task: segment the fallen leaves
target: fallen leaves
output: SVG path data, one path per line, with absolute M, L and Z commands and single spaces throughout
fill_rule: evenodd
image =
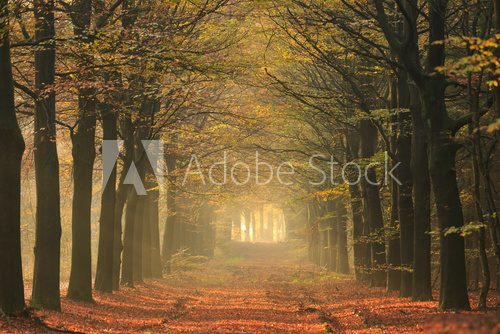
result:
M 34 311 L 36 315 L 49 327 L 68 332 L 99 333 L 324 333 L 482 333 L 500 332 L 500 307 L 497 300 L 498 294 L 492 293 L 489 303 L 492 308 L 486 312 L 445 312 L 437 309 L 437 302 L 415 302 L 397 297 L 396 293 L 390 293 L 355 282 L 348 277 L 325 276 L 309 264 L 290 260 L 290 254 L 286 246 L 270 244 L 236 245 L 231 251 L 241 253 L 245 259 L 236 265 L 221 259 L 212 261 L 202 271 L 190 272 L 159 280 L 150 280 L 133 288 L 124 288 L 113 294 L 94 293 L 95 304 L 77 302 L 62 298 L 62 312 Z M 0 333 L 54 333 L 30 318 L 0 318 Z M 307 278 L 298 281 L 297 277 Z M 475 304 L 475 297 L 471 296 Z

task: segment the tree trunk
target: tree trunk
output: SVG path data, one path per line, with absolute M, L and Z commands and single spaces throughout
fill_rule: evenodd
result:
M 349 188 L 353 226 L 353 248 L 355 276 L 357 281 L 367 281 L 368 276 L 367 275 L 369 268 L 369 261 L 370 263 L 368 244 L 363 240 L 364 232 L 363 203 L 360 188 L 356 181 L 357 176 L 352 177 L 348 174 L 350 183 Z M 350 162 L 359 157 L 360 141 L 359 136 L 351 132 L 346 135 L 346 161 Z
M 20 200 L 21 196 L 21 163 L 25 145 L 15 114 L 14 93 L 10 52 L 8 8 L 6 0 L 0 0 L 0 158 L 1 162 L 0 167 L 0 210 L 2 214 L 0 220 L 0 262 L 3 268 L 0 272 L 0 312 L 9 315 L 16 314 L 24 310 L 24 293 L 22 269 L 21 248 L 20 214 L 21 210 Z
M 97 267 L 95 282 L 95 289 L 99 291 L 110 293 L 114 290 L 113 279 L 114 257 L 114 247 L 115 243 L 122 243 L 114 241 L 115 235 L 115 217 L 116 195 L 117 163 L 114 163 L 108 181 L 103 186 L 103 190 L 101 200 L 101 207 Z M 101 114 L 103 133 L 103 140 L 108 141 L 107 145 L 113 145 L 113 149 L 118 153 L 117 138 L 117 124 L 116 113 L 112 110 L 110 105 L 103 103 L 101 106 Z
M 246 209 L 244 212 L 245 224 L 245 242 L 250 242 L 250 233 L 251 217 L 251 211 Z
M 127 201 L 125 213 L 125 223 L 123 247 L 123 258 L 121 280 L 122 284 L 126 286 L 133 287 L 134 285 L 134 233 L 136 217 L 136 213 L 138 204 L 138 196 L 134 188 L 130 187 L 127 197 Z
M 260 206 L 259 217 L 259 238 L 260 240 L 264 240 L 264 205 L 262 205 Z
M 417 301 L 425 301 L 432 300 L 431 267 L 431 224 L 430 215 L 431 211 L 430 196 L 430 178 L 428 164 L 428 148 L 426 135 L 427 131 L 425 122 L 423 118 L 420 102 L 420 95 L 415 86 L 411 86 L 411 90 L 412 104 L 411 102 L 412 124 L 412 143 L 411 154 L 412 156 L 411 165 L 413 184 L 414 208 L 414 239 L 413 244 L 414 250 L 412 300 Z
M 348 248 L 347 245 L 347 211 L 343 202 L 341 198 L 336 200 L 337 221 L 336 225 L 337 229 L 337 271 L 341 274 L 349 274 Z
M 429 162 L 429 167 L 435 199 L 441 234 L 441 274 L 440 307 L 444 309 L 470 309 L 467 291 L 465 259 L 465 251 L 464 238 L 458 233 L 445 233 L 452 229 L 461 229 L 463 225 L 463 216 L 456 177 L 455 158 L 457 147 L 445 126 L 446 109 L 444 99 L 444 79 L 439 74 L 428 79 L 424 89 L 421 93 L 424 109 L 430 119 Z M 439 12 L 431 15 L 441 15 Z
M 448 127 L 449 118 L 447 112 L 445 102 L 445 77 L 441 74 L 434 74 L 425 78 L 420 90 L 424 111 L 429 123 L 429 168 L 441 232 L 441 274 L 440 307 L 444 309 L 470 309 L 467 291 L 466 277 L 464 237 L 457 233 L 446 234 L 449 229 L 461 229 L 463 225 L 463 214 L 456 177 L 455 159 L 458 147 Z M 433 72 L 436 67 L 444 65 L 445 53 L 445 47 L 443 43 L 433 43 L 437 41 L 442 41 L 446 38 L 445 23 L 447 0 L 439 0 L 432 3 L 429 13 L 429 43 L 428 62 L 429 70 Z
M 398 185 L 395 180 L 391 180 L 391 210 L 390 223 L 388 237 L 387 259 L 388 263 L 388 274 L 387 291 L 399 291 L 401 288 L 401 245 L 399 228 L 398 189 Z M 390 83 L 390 107 L 391 113 L 390 117 L 391 129 L 391 151 L 396 152 L 396 147 L 398 132 L 398 120 L 396 107 L 398 107 L 398 94 L 397 83 L 400 81 L 392 79 Z M 393 159 L 392 163 L 393 168 L 397 163 L 397 159 Z
M 177 219 L 177 214 L 175 184 L 175 179 L 174 175 L 177 162 L 175 155 L 169 154 L 166 159 L 168 174 L 168 184 L 166 196 L 167 208 L 167 217 L 164 231 L 162 249 L 162 262 L 165 273 L 170 274 L 171 268 L 171 256 L 173 255 L 175 247 L 175 232 L 178 224 Z
M 141 196 L 137 196 L 137 203 L 134 222 L 133 237 L 132 235 L 133 243 L 133 258 L 132 262 L 133 272 L 133 277 L 134 283 L 143 283 L 143 234 L 145 230 L 145 223 L 147 222 L 147 218 L 145 213 L 147 205 L 147 196 L 143 196 L 139 195 Z
M 95 141 L 96 113 L 95 88 L 78 87 L 78 105 L 79 111 L 76 132 L 71 134 L 72 143 L 73 171 L 73 184 L 72 227 L 72 252 L 70 280 L 67 295 L 71 300 L 92 301 L 92 276 L 91 253 L 91 216 L 92 198 L 93 170 L 95 158 Z M 74 34 L 84 42 L 89 41 L 87 34 L 91 22 L 92 6 L 88 1 L 77 0 L 73 2 L 72 10 L 70 14 L 74 28 Z M 91 81 L 91 76 L 83 74 L 77 76 L 77 81 Z M 89 64 L 84 61 L 77 61 L 82 68 Z
M 234 235 L 234 240 L 239 241 L 241 241 L 241 214 L 238 209 L 233 209 L 232 211 L 231 209 L 232 223 L 232 228 L 233 230 L 232 235 Z
M 310 224 L 310 240 L 309 244 L 310 254 L 310 258 L 313 263 L 320 266 L 320 241 L 318 215 L 317 209 L 314 204 L 310 205 L 311 212 L 309 224 Z
M 120 176 L 117 188 L 115 204 L 114 230 L 113 239 L 113 279 L 113 290 L 115 291 L 119 290 L 122 262 L 123 240 L 122 241 L 123 233 L 123 219 L 124 211 L 127 199 L 127 196 L 130 186 L 123 184 L 126 173 L 130 165 L 130 161 L 125 154 L 125 158 L 123 164 L 123 169 Z
M 92 276 L 91 253 L 91 219 L 92 197 L 93 172 L 95 157 L 95 146 L 96 106 L 93 94 L 94 94 L 94 89 L 80 89 L 79 94 L 79 111 L 80 109 L 79 121 L 76 133 L 72 134 L 73 178 L 74 187 L 72 213 L 72 250 L 71 271 L 68 292 L 68 298 L 76 300 L 88 301 L 92 301 Z
M 274 240 L 274 213 L 272 207 L 268 212 L 268 216 L 267 235 L 267 240 L 269 240 L 271 242 L 275 241 Z
M 370 243 L 371 251 L 371 282 L 372 286 L 381 287 L 386 287 L 387 276 L 385 268 L 386 262 L 385 248 L 383 219 L 378 186 L 376 184 L 377 180 L 375 167 L 367 166 L 365 174 L 362 179 L 363 201 L 365 217 L 371 239 Z M 360 121 L 361 147 L 362 158 L 368 159 L 372 157 L 375 153 L 377 141 L 377 130 L 370 119 L 364 119 Z
M 327 209 L 326 214 L 329 217 L 326 221 L 326 237 L 328 253 L 327 259 L 328 269 L 335 272 L 338 272 L 338 263 L 339 253 L 338 236 L 340 220 L 339 214 L 337 206 L 337 199 L 329 200 L 326 204 Z
M 396 152 L 397 160 L 400 164 L 396 174 L 401 184 L 398 186 L 398 215 L 400 226 L 401 264 L 401 286 L 400 293 L 401 297 L 412 297 L 413 276 L 412 273 L 414 238 L 414 225 L 412 189 L 411 158 L 411 120 L 409 112 L 402 112 L 399 116 L 399 132 L 396 144 L 397 147 Z
M 468 126 L 469 136 L 473 138 L 472 168 L 473 174 L 473 194 L 476 217 L 477 221 L 482 225 L 477 232 L 478 241 L 479 261 L 481 265 L 482 281 L 482 285 L 479 297 L 478 305 L 478 309 L 487 309 L 487 298 L 490 287 L 491 276 L 486 248 L 485 225 L 485 213 L 482 207 L 481 190 L 481 175 L 480 160 L 482 161 L 483 157 L 481 145 L 480 119 L 479 110 L 479 95 L 480 93 L 473 91 L 471 74 L 468 75 L 468 94 L 470 110 L 473 115 L 473 122 Z M 488 217 L 493 213 L 488 212 Z
M 160 247 L 159 217 L 159 198 L 160 194 L 158 188 L 150 192 L 150 217 L 151 248 L 150 246 L 151 254 L 151 274 L 153 278 L 162 278 L 161 252 Z M 157 188 L 159 186 L 157 182 L 153 182 L 153 187 Z
M 37 307 L 56 310 L 60 310 L 60 288 L 59 284 L 60 272 L 60 247 L 61 229 L 60 208 L 59 165 L 56 143 L 55 111 L 55 94 L 53 87 L 55 80 L 55 42 L 50 42 L 35 51 L 35 80 L 36 90 L 39 97 L 35 103 L 35 149 L 34 154 L 35 162 L 37 199 L 35 255 L 33 281 L 32 304 Z M 34 4 L 35 20 L 35 41 L 53 39 L 55 35 L 54 22 L 54 0 L 36 0 Z
M 152 242 L 152 237 L 151 233 L 152 229 L 151 224 L 151 211 L 152 195 L 148 190 L 148 195 L 143 197 L 144 202 L 143 213 L 141 217 L 143 221 L 142 247 L 142 266 L 141 270 L 143 278 L 152 278 L 152 262 L 151 264 L 152 256 L 151 248 Z M 148 184 L 148 187 L 145 189 L 150 189 L 151 184 Z

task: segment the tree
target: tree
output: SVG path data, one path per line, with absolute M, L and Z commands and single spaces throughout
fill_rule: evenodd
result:
M 35 80 L 37 99 L 35 103 L 35 164 L 37 201 L 36 224 L 35 259 L 33 282 L 32 304 L 38 307 L 60 310 L 60 288 L 59 284 L 60 270 L 60 248 L 61 228 L 60 207 L 59 164 L 56 143 L 56 133 L 55 118 L 56 114 L 54 85 L 55 81 L 55 52 L 54 0 L 34 0 L 35 24 L 35 41 L 40 45 L 35 52 Z
M 89 73 L 83 70 L 83 74 L 79 75 L 78 102 L 78 118 L 75 130 L 71 130 L 74 187 L 72 211 L 72 259 L 70 279 L 68 289 L 68 297 L 75 300 L 92 301 L 92 276 L 91 253 L 91 216 L 93 173 L 95 157 L 96 97 L 96 89 L 88 86 L 91 79 Z M 74 27 L 75 38 L 81 39 L 84 45 L 90 42 L 89 32 L 92 15 L 92 5 L 90 1 L 75 0 L 72 5 L 72 10 L 70 14 Z M 87 64 L 83 61 L 78 61 L 79 68 L 84 69 Z M 82 56 L 83 59 L 92 58 L 92 56 Z
M 24 294 L 21 253 L 20 215 L 21 211 L 21 163 L 25 145 L 16 117 L 14 99 L 14 91 L 10 51 L 9 28 L 9 12 L 7 0 L 0 0 L 0 158 L 2 162 L 0 166 L 0 209 L 2 213 L 0 221 L 0 262 L 3 268 L 0 272 L 0 311 L 8 315 L 20 312 L 24 309 Z
M 429 168 L 441 232 L 441 274 L 440 307 L 444 309 L 470 309 L 467 291 L 465 263 L 465 249 L 463 237 L 456 233 L 447 233 L 449 229 L 460 229 L 463 225 L 463 216 L 456 176 L 455 161 L 456 153 L 459 147 L 453 137 L 464 124 L 459 120 L 451 119 L 446 109 L 445 98 L 446 78 L 443 73 L 436 72 L 437 67 L 444 66 L 445 56 L 445 49 L 447 9 L 448 1 L 444 0 L 428 1 L 428 17 L 429 37 L 427 59 L 427 67 L 425 71 L 421 68 L 418 56 L 417 28 L 416 24 L 417 6 L 416 1 L 408 1 L 407 6 L 398 8 L 408 22 L 408 30 L 402 40 L 397 36 L 389 23 L 383 0 L 372 0 L 376 8 L 376 19 L 383 31 L 390 47 L 400 58 L 407 71 L 419 90 L 422 103 L 422 112 L 429 125 L 427 133 L 429 140 Z
M 115 234 L 115 215 L 116 197 L 117 163 L 113 163 L 108 181 L 103 186 L 103 190 L 101 202 L 100 227 L 97 266 L 95 281 L 95 290 L 111 293 L 114 290 L 113 281 Z M 116 112 L 112 109 L 112 105 L 105 102 L 100 102 L 99 107 L 101 114 L 103 133 L 103 140 L 108 141 L 108 145 L 118 152 L 117 140 L 118 138 Z

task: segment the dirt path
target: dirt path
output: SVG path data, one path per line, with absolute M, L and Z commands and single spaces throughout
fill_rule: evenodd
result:
M 387 294 L 381 289 L 368 288 L 353 281 L 349 278 L 323 274 L 305 262 L 290 259 L 295 257 L 285 245 L 261 244 L 232 244 L 231 257 L 214 260 L 200 270 L 177 275 L 162 280 L 150 281 L 133 289 L 124 289 L 112 295 L 95 294 L 96 304 L 77 303 L 63 299 L 63 312 L 36 312 L 46 324 L 54 328 L 85 333 L 302 333 L 381 333 L 422 332 L 500 332 L 498 325 L 500 318 L 498 307 L 486 313 L 475 312 L 447 313 L 436 311 L 436 303 L 412 303 L 393 294 Z M 18 319 L 10 320 L 9 324 L 0 319 L 0 333 L 52 333 L 33 322 Z M 497 300 L 491 300 L 489 304 L 496 304 Z

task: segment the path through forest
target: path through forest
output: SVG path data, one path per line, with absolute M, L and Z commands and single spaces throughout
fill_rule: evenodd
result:
M 64 298 L 61 312 L 36 311 L 37 316 L 50 327 L 69 331 L 87 333 L 296 333 L 332 333 L 443 332 L 479 332 L 490 333 L 493 329 L 499 332 L 499 308 L 496 300 L 490 301 L 490 305 L 496 304 L 497 308 L 485 313 L 469 312 L 447 313 L 436 310 L 436 302 L 412 303 L 380 289 L 368 288 L 349 278 L 322 273 L 304 260 L 290 260 L 301 256 L 285 244 L 258 244 L 232 243 L 228 252 L 229 256 L 221 256 L 196 270 L 177 274 L 164 280 L 149 281 L 133 289 L 125 288 L 112 295 L 95 293 L 96 304 L 77 303 Z M 7 332 L 5 320 L 0 320 L 0 332 L 17 333 L 52 333 L 49 329 L 41 327 L 39 321 L 12 319 Z

